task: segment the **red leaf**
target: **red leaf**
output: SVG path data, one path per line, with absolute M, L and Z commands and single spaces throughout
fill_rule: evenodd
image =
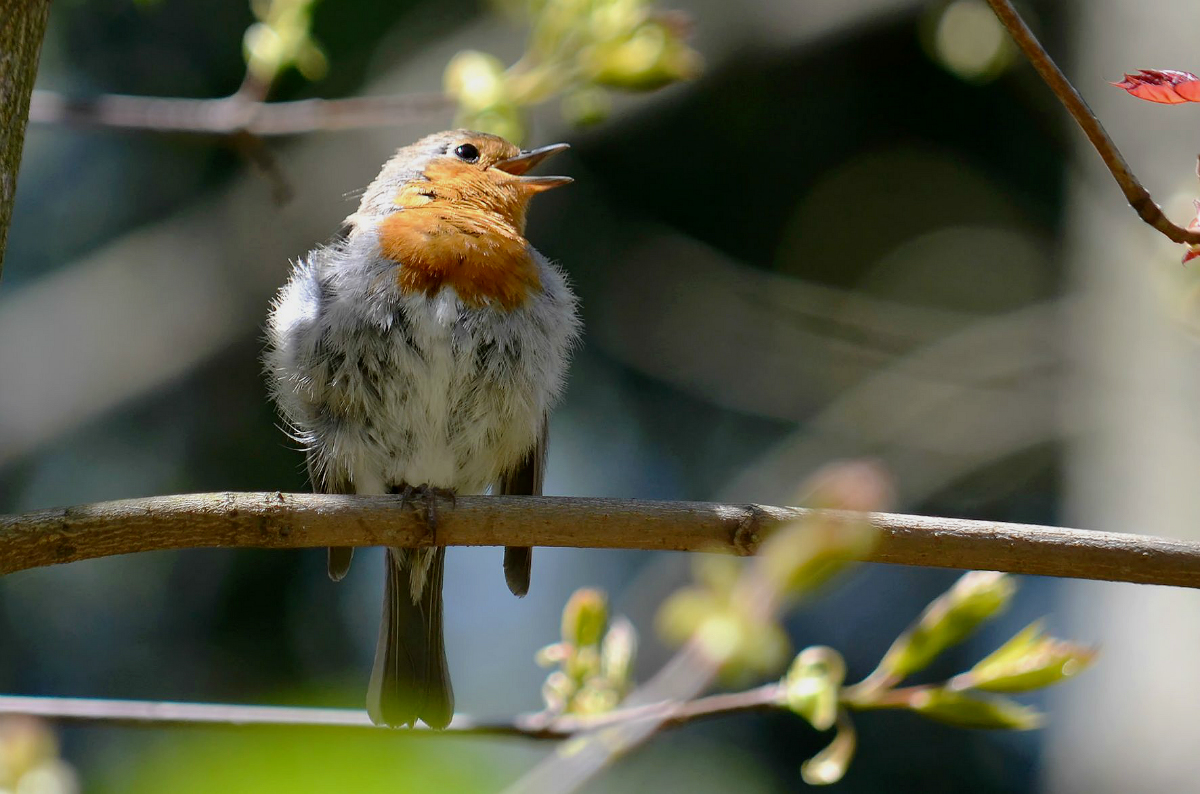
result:
M 1186 102 L 1200 102 L 1200 77 L 1189 72 L 1173 70 L 1141 70 L 1135 74 L 1126 74 L 1124 80 L 1113 85 L 1125 90 L 1133 96 L 1148 101 L 1166 104 L 1178 104 Z

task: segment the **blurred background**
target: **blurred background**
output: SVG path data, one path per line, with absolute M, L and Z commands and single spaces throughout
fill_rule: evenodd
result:
M 547 494 L 789 503 L 803 478 L 829 460 L 874 456 L 894 474 L 900 511 L 1195 537 L 1200 509 L 1195 268 L 1179 267 L 1181 251 L 1140 223 L 1044 85 L 1017 55 L 982 0 L 669 0 L 692 17 L 704 75 L 648 94 L 618 95 L 597 123 L 579 128 L 549 102 L 528 116 L 526 143 L 571 142 L 554 169 L 577 182 L 535 202 L 528 237 L 571 274 L 588 330 L 552 428 Z M 330 236 L 393 149 L 453 123 L 452 108 L 379 129 L 312 133 L 265 144 L 293 197 L 280 205 L 274 183 L 223 138 L 30 125 L 0 300 L 0 512 L 177 492 L 307 489 L 302 462 L 267 401 L 260 362 L 264 314 L 292 259 Z M 324 576 L 324 552 L 200 550 L 104 559 L 0 579 L 0 688 L 4 693 L 359 707 L 376 638 L 383 562 L 369 551 L 338 586 Z M 1043 613 L 1056 633 L 1103 647 L 1099 663 L 1081 678 L 1032 701 L 1050 712 L 1048 728 L 1020 735 L 956 730 L 896 712 L 859 716 L 860 749 L 838 791 L 1198 791 L 1200 599 L 1185 590 L 1026 579 L 1010 613 L 939 663 L 932 676 L 959 671 Z M 65 729 L 61 746 L 89 792 L 234 790 L 264 767 L 281 791 L 497 791 L 550 746 L 500 740 L 275 731 L 97 728 Z M 651 630 L 656 606 L 690 575 L 684 555 L 539 549 L 530 596 L 508 597 L 496 549 L 452 549 L 446 572 L 447 647 L 461 711 L 498 716 L 541 707 L 535 650 L 557 639 L 560 608 L 575 587 L 600 586 L 643 633 L 637 671 L 645 678 L 668 657 Z M 231 94 L 244 79 L 243 32 L 255 20 L 245 0 L 66 0 L 54 4 L 37 87 L 77 97 L 111 93 L 207 98 Z M 1142 104 L 1105 84 L 1136 68 L 1194 69 L 1196 28 L 1181 0 L 1022 3 L 1021 8 L 1174 220 L 1193 214 L 1196 110 Z M 322 0 L 312 6 L 312 29 L 329 67 L 318 80 L 287 71 L 273 86 L 272 100 L 439 91 L 447 63 L 461 49 L 485 50 L 509 64 L 523 53 L 528 28 L 479 0 Z M 664 734 L 616 766 L 589 791 L 774 791 L 802 790 L 797 766 L 829 741 L 792 715 L 734 717 Z M 794 645 L 829 644 L 847 655 L 850 681 L 867 674 L 898 632 L 956 576 L 948 571 L 862 566 L 788 617 Z

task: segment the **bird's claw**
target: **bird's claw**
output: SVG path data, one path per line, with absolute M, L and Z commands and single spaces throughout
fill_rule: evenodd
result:
M 417 502 L 421 503 L 423 507 L 423 519 L 431 532 L 436 533 L 438 518 L 438 508 L 437 501 L 439 497 L 448 500 L 452 508 L 456 506 L 456 494 L 454 490 L 430 485 L 423 483 L 415 487 L 406 483 L 397 491 L 401 498 L 401 507 L 417 511 Z

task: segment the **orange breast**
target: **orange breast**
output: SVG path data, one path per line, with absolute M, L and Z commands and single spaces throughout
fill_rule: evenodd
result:
M 383 255 L 401 264 L 397 276 L 400 289 L 407 294 L 420 293 L 431 297 L 446 287 L 453 288 L 464 304 L 477 308 L 492 303 L 510 311 L 518 307 L 540 288 L 540 278 L 527 242 L 521 234 L 492 213 L 470 209 L 452 208 L 433 203 L 423 206 L 411 206 L 388 216 L 380 225 L 379 237 Z

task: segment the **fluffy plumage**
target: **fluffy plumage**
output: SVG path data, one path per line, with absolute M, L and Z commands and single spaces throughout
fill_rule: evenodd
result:
M 521 188 L 552 179 L 521 177 L 499 169 L 520 151 L 501 139 L 461 130 L 433 135 L 397 152 L 365 193 L 345 239 L 315 250 L 296 264 L 269 314 L 267 363 L 274 399 L 307 452 L 314 489 L 336 493 L 385 494 L 418 484 L 477 495 L 502 482 L 534 481 L 520 473 L 533 457 L 540 460 L 546 417 L 562 388 L 570 351 L 579 331 L 574 299 L 560 271 L 523 240 L 525 202 L 538 188 Z M 436 728 L 447 724 L 454 709 L 441 636 L 442 549 L 390 550 L 384 616 L 369 698 L 372 720 L 390 725 L 413 724 L 419 718 Z M 330 550 L 330 573 L 337 579 L 350 567 L 350 550 Z M 453 152 L 466 141 L 481 152 L 478 163 L 466 163 Z M 528 583 L 528 560 L 518 550 L 513 559 Z

